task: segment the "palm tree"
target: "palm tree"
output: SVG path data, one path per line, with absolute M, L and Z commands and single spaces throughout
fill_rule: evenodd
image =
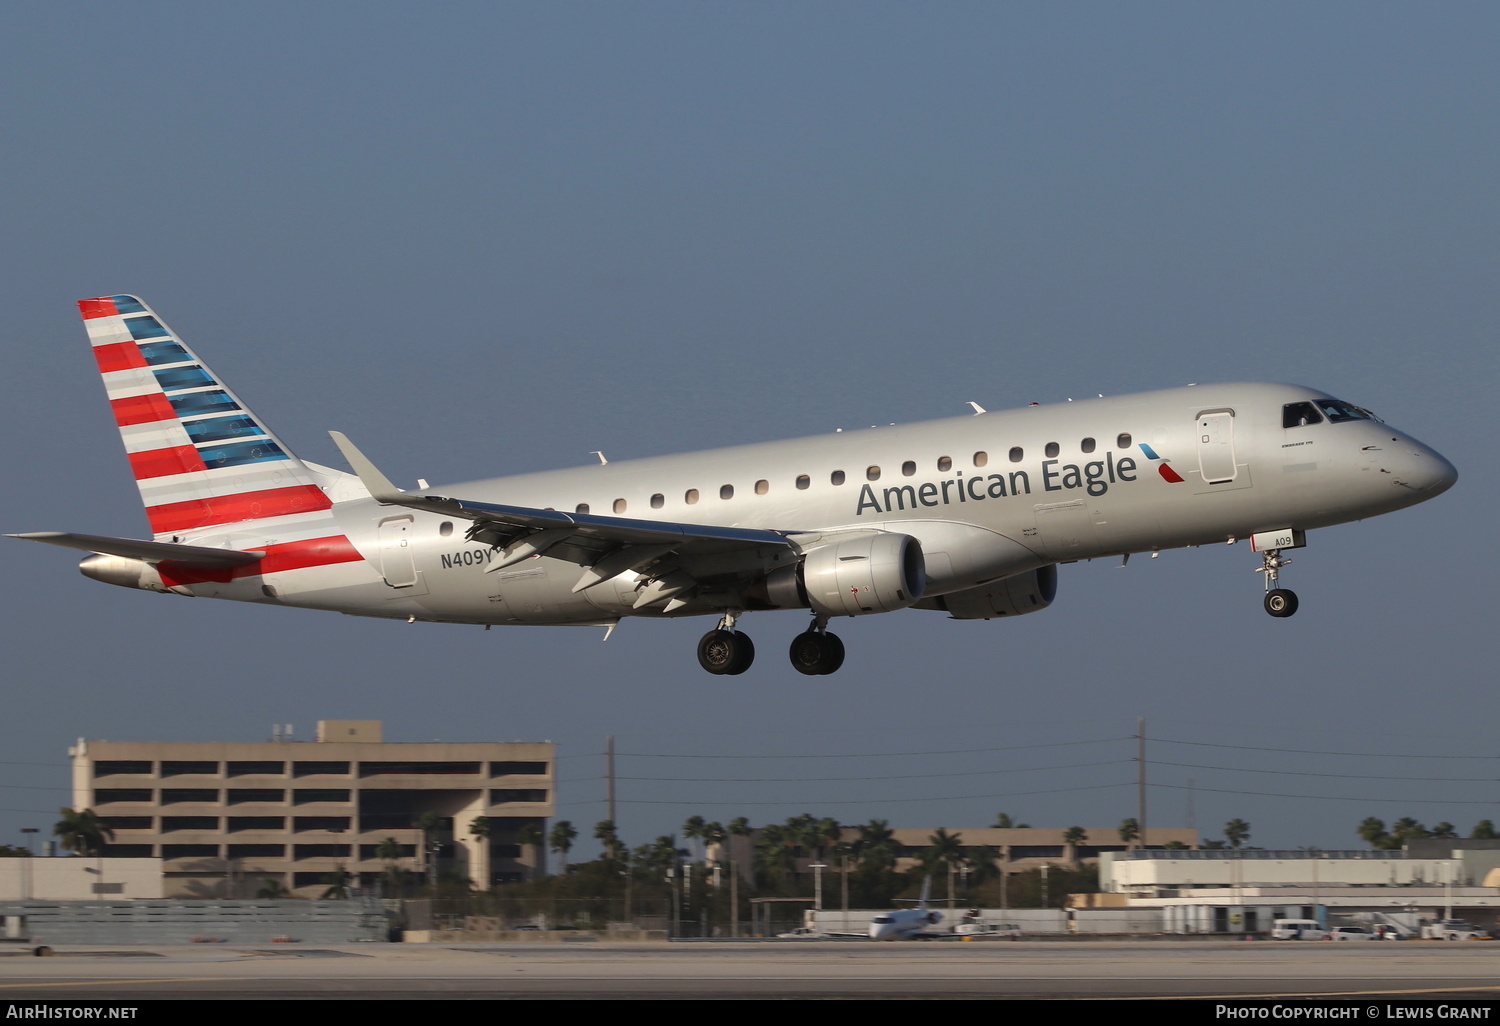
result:
M 741 816 L 730 821 L 726 826 L 726 832 L 731 837 L 735 837 L 748 838 L 753 834 L 753 829 L 747 817 Z
M 1126 844 L 1128 849 L 1133 849 L 1141 837 L 1139 824 L 1137 818 L 1131 817 L 1121 821 L 1118 831 L 1121 841 Z
M 565 873 L 567 856 L 577 836 L 577 831 L 569 821 L 561 820 L 555 822 L 549 834 L 549 849 L 560 854 L 560 871 Z
M 1225 838 L 1232 848 L 1239 849 L 1250 837 L 1250 825 L 1241 819 L 1237 818 L 1225 824 L 1224 832 Z
M 860 836 L 854 841 L 855 855 L 864 869 L 885 869 L 891 866 L 895 858 L 896 848 L 893 831 L 888 826 L 888 820 L 877 819 L 856 828 Z
M 698 842 L 700 856 L 697 861 L 702 861 L 702 846 L 701 842 L 703 829 L 705 825 L 705 819 L 699 815 L 693 815 L 684 822 L 682 829 L 682 835 L 685 841 Z
M 1390 839 L 1383 821 L 1374 817 L 1367 817 L 1359 823 L 1357 830 L 1358 835 L 1372 847 L 1378 849 L 1387 847 L 1387 843 Z
M 271 879 L 264 879 L 256 893 L 256 900 L 280 900 L 288 897 L 289 893 L 282 882 Z
M 1487 818 L 1478 822 L 1471 832 L 1470 839 L 1495 839 L 1497 836 L 1496 829 L 1492 821 Z
M 603 845 L 603 858 L 610 860 L 615 860 L 620 858 L 624 852 L 625 847 L 619 836 L 617 828 L 613 820 L 603 820 L 596 824 L 593 837 Z
M 1088 838 L 1086 832 L 1081 826 L 1073 826 L 1064 830 L 1063 837 L 1067 850 L 1066 857 L 1069 862 L 1076 865 L 1078 861 L 1076 847 Z
M 714 864 L 718 864 L 723 855 L 723 844 L 727 836 L 724 826 L 717 822 L 709 822 L 704 825 L 700 835 L 705 847 L 705 860 L 708 847 L 714 847 L 718 853 Z
M 397 864 L 402 856 L 400 843 L 393 837 L 387 837 L 377 845 L 375 852 L 376 858 L 386 863 L 384 874 L 390 896 L 399 896 L 402 882 L 400 869 Z
M 417 825 L 422 835 L 423 853 L 423 865 L 427 875 L 429 884 L 435 891 L 437 881 L 436 858 L 439 845 L 436 841 L 435 836 L 441 826 L 443 818 L 437 811 L 429 811 L 422 814 L 418 819 Z
M 928 837 L 929 847 L 923 858 L 929 872 L 940 863 L 946 863 L 948 880 L 947 897 L 951 904 L 953 897 L 953 874 L 957 863 L 963 859 L 962 839 L 960 834 L 949 834 L 945 828 L 940 828 Z
M 1432 830 L 1430 835 L 1434 838 L 1443 839 L 1454 839 L 1458 836 L 1455 829 L 1451 823 L 1445 822 L 1436 823 Z
M 1392 836 L 1399 846 L 1412 839 L 1430 838 L 1431 834 L 1421 823 L 1410 817 L 1404 817 L 1395 822 L 1392 826 Z
M 826 862 L 829 851 L 842 840 L 842 827 L 835 818 L 826 817 L 818 820 L 817 825 L 819 860 Z
M 1009 814 L 1002 812 L 998 814 L 994 827 L 1001 829 L 1028 829 L 1030 824 L 1014 822 Z
M 102 856 L 105 843 L 114 839 L 114 831 L 102 822 L 92 809 L 75 810 L 65 807 L 59 810 L 63 818 L 54 826 L 53 834 L 58 837 L 63 847 L 80 855 Z
M 341 900 L 349 898 L 349 885 L 350 875 L 342 864 L 332 873 L 325 875 L 322 882 L 329 885 L 320 896 L 320 900 Z

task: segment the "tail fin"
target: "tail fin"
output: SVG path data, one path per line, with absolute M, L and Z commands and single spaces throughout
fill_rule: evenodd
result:
M 332 504 L 316 478 L 161 320 L 135 296 L 119 295 L 78 301 L 154 537 L 163 540 L 226 524 L 324 510 Z

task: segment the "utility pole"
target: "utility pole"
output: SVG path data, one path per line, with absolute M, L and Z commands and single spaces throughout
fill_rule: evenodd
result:
M 1137 786 L 1138 812 L 1137 817 L 1142 848 L 1147 848 L 1146 783 L 1145 736 L 1144 717 L 1137 717 L 1137 752 L 1138 774 Z
M 607 818 L 618 827 L 618 820 L 616 819 L 615 792 L 614 736 L 609 734 L 606 738 L 606 771 L 607 793 Z

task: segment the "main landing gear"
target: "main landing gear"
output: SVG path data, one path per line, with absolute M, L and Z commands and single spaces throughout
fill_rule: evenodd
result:
M 698 659 L 703 669 L 715 675 L 737 675 L 746 671 L 753 662 L 755 652 L 753 643 L 749 636 L 733 629 L 737 616 L 726 612 L 721 618 L 719 626 L 702 637 L 697 648 Z
M 827 675 L 836 672 L 841 666 L 845 657 L 845 647 L 837 636 L 826 631 L 827 616 L 815 616 L 812 626 L 805 632 L 795 637 L 790 645 L 789 654 L 792 665 L 797 671 L 807 675 Z
M 715 675 L 738 675 L 748 669 L 753 661 L 755 652 L 751 638 L 735 629 L 737 614 L 725 612 L 716 628 L 701 637 L 697 650 L 698 659 L 703 669 Z M 789 652 L 791 663 L 798 672 L 808 675 L 827 675 L 839 670 L 845 658 L 845 649 L 840 639 L 826 630 L 827 616 L 815 616 L 812 627 L 792 640 Z
M 1280 568 L 1290 564 L 1292 560 L 1280 558 L 1280 549 L 1270 549 L 1262 553 L 1263 565 L 1256 571 L 1265 574 L 1265 589 L 1264 608 L 1271 616 L 1281 618 L 1290 617 L 1296 613 L 1299 605 L 1297 596 L 1293 591 L 1275 586 L 1278 582 Z

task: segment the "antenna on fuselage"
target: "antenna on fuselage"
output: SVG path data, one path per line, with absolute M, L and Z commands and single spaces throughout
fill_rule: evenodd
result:
M 967 401 L 967 403 L 973 410 L 976 416 L 986 413 L 987 410 L 974 401 Z

